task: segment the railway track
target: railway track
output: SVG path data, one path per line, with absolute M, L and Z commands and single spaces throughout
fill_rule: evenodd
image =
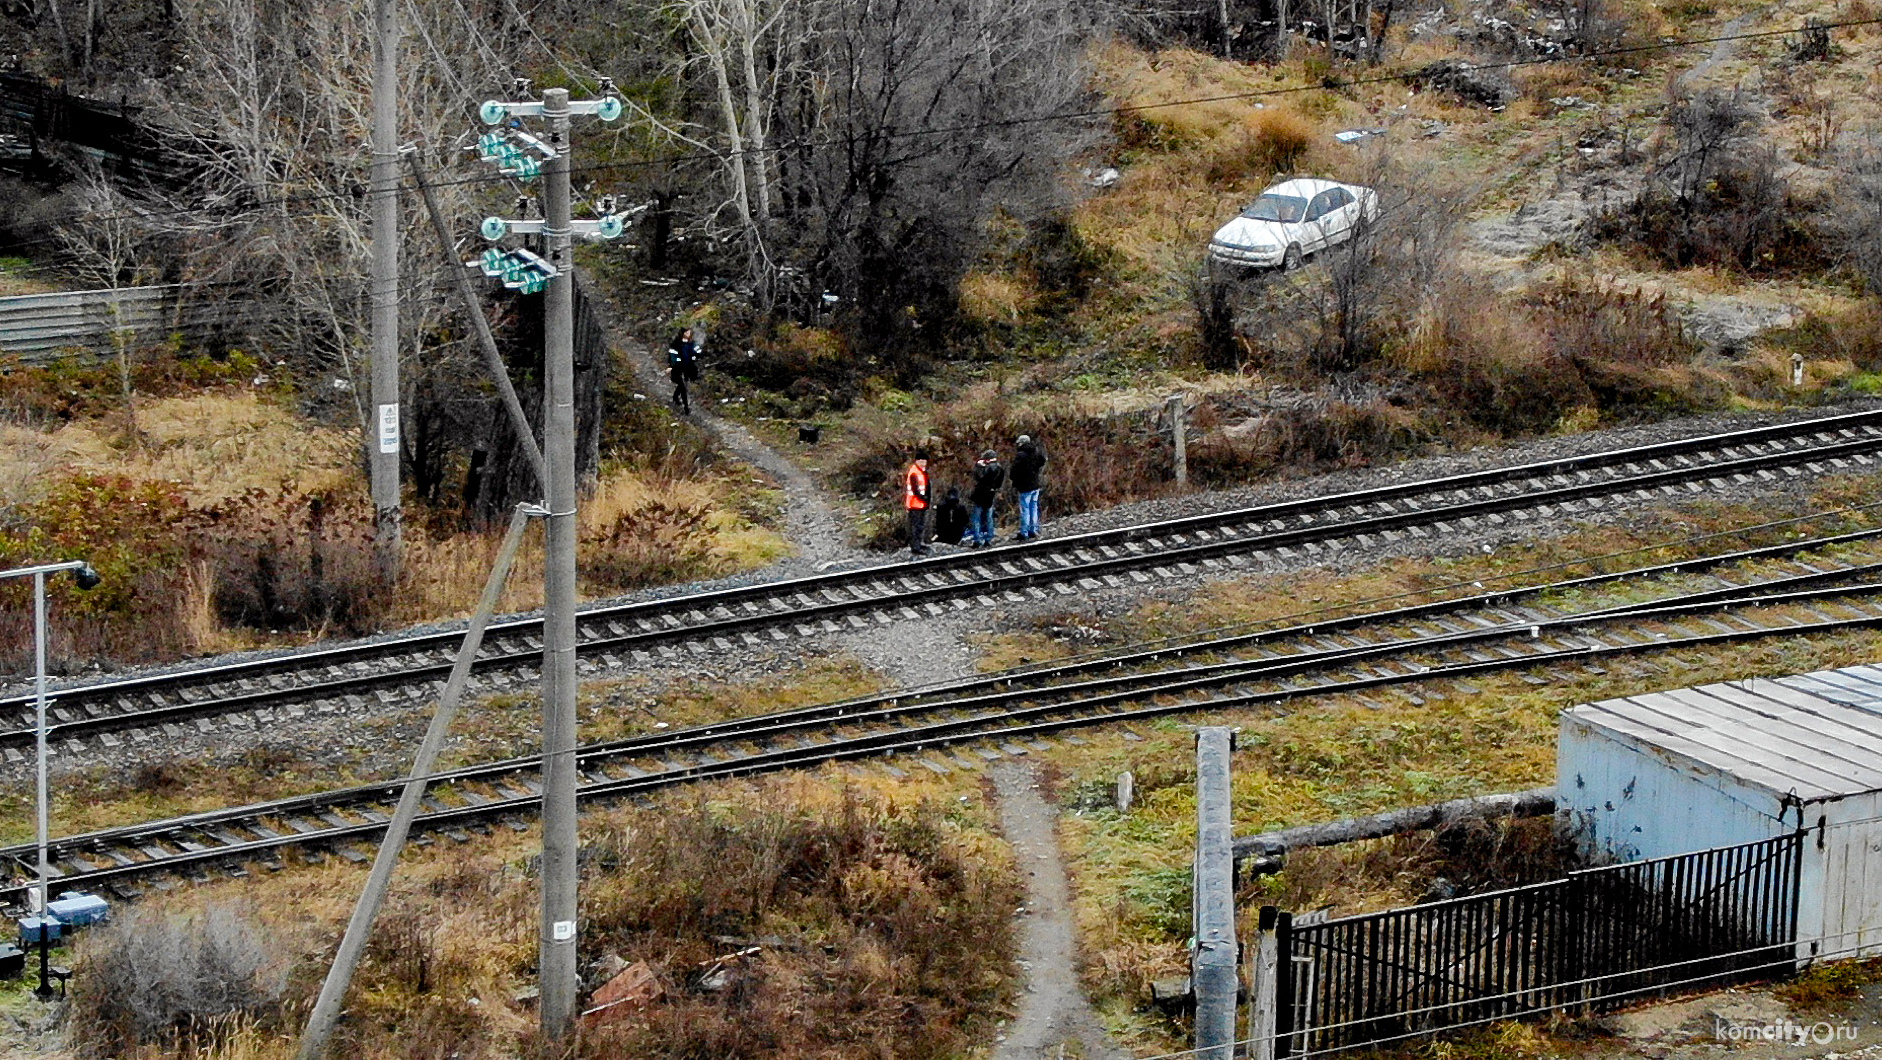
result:
M 1080 740 L 1078 728 L 1143 722 L 1167 716 L 1233 709 L 1284 712 L 1300 697 L 1366 693 L 1396 685 L 1437 683 L 1470 695 L 1472 678 L 1512 669 L 1537 684 L 1606 668 L 1655 651 L 1723 646 L 1763 637 L 1805 635 L 1882 625 L 1882 530 L 1864 532 L 1384 610 L 1120 652 L 883 697 L 868 698 L 590 745 L 580 752 L 581 797 L 599 801 L 648 794 L 680 784 L 869 758 L 891 771 L 973 769 L 995 759 Z M 364 862 L 399 795 L 396 782 L 322 793 L 57 839 L 51 851 L 60 887 L 110 889 L 128 897 L 178 879 L 278 866 L 288 850 L 315 851 Z M 474 830 L 527 827 L 539 791 L 533 758 L 463 768 L 435 778 L 418 826 L 425 841 L 470 841 Z M 0 848 L 16 868 L 0 900 L 18 901 L 31 875 L 35 847 Z
M 1714 488 L 1767 484 L 1787 476 L 1874 467 L 1882 450 L 1882 409 L 1427 480 L 1150 524 L 657 601 L 592 608 L 579 616 L 580 664 L 587 673 L 713 648 L 754 647 L 980 606 L 985 607 L 1244 567 L 1272 555 L 1312 554 L 1344 542 L 1423 538 L 1484 524 L 1505 525 L 1517 514 L 1545 517 Z M 60 688 L 52 709 L 54 746 L 70 753 L 151 738 L 235 712 L 294 714 L 363 706 L 371 698 L 394 702 L 429 699 L 452 667 L 460 633 L 425 634 L 165 674 Z M 492 626 L 476 666 L 491 681 L 531 682 L 541 655 L 540 620 L 519 618 Z M 10 763 L 23 762 L 34 737 L 31 695 L 0 697 L 0 751 Z

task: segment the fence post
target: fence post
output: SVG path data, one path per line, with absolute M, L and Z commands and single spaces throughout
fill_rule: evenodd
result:
M 1250 996 L 1250 1013 L 1247 1037 L 1249 1045 L 1247 1053 L 1250 1060 L 1276 1060 L 1276 1049 L 1279 942 L 1276 931 L 1279 910 L 1273 906 L 1264 906 L 1260 909 L 1253 963 L 1253 981 Z
M 1185 423 L 1185 394 L 1178 393 L 1170 396 L 1167 402 L 1168 412 L 1172 431 L 1174 480 L 1178 486 L 1187 486 L 1187 469 Z
M 1275 1031 L 1273 1041 L 1274 1060 L 1283 1060 L 1293 1053 L 1293 1042 L 1296 1029 L 1297 991 L 1296 966 L 1293 939 L 1292 914 L 1281 910 L 1275 917 L 1274 933 L 1276 953 L 1275 996 Z
M 1192 986 L 1195 1000 L 1194 1039 L 1197 1060 L 1231 1060 L 1235 1043 L 1238 939 L 1234 925 L 1233 835 L 1230 796 L 1230 757 L 1234 746 L 1232 729 L 1225 727 L 1203 727 L 1196 732 L 1197 782 L 1197 843 L 1193 874 L 1194 948 L 1192 955 Z

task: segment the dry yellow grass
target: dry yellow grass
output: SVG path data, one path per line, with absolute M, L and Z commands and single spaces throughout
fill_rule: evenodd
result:
M 0 423 L 0 496 L 0 501 L 23 499 L 25 468 L 37 479 L 58 471 L 118 474 L 136 479 L 174 482 L 196 504 L 212 503 L 252 488 L 272 489 L 285 484 L 305 490 L 337 484 L 350 474 L 357 443 L 351 432 L 310 423 L 276 401 L 251 392 L 233 390 L 141 402 L 136 415 L 142 445 L 127 445 L 119 422 L 77 421 L 48 432 Z
M 517 994 L 532 983 L 536 941 L 536 878 L 524 866 L 538 844 L 534 833 L 502 829 L 470 846 L 447 842 L 407 850 L 348 1003 L 348 1055 L 359 1060 L 401 1060 L 412 1055 L 448 1055 L 475 1060 L 513 1057 L 529 1051 L 536 1015 Z M 920 819 L 939 829 L 934 841 L 951 863 L 970 867 L 999 886 L 967 898 L 1001 903 L 976 914 L 984 919 L 1003 915 L 1015 872 L 1011 851 L 992 833 L 991 815 L 972 778 L 893 780 L 879 773 L 830 768 L 814 773 L 713 785 L 673 794 L 657 806 L 590 810 L 582 820 L 584 841 L 611 850 L 606 871 L 590 870 L 584 882 L 585 958 L 625 945 L 624 959 L 652 959 L 664 975 L 683 980 L 692 962 L 670 966 L 660 957 L 712 951 L 711 939 L 663 939 L 628 930 L 598 931 L 596 924 L 628 917 L 653 899 L 634 890 L 638 878 L 660 879 L 662 862 L 688 859 L 687 852 L 636 848 L 658 814 L 711 816 L 736 829 L 741 821 L 784 811 L 800 822 L 845 822 L 860 811 L 879 834 Z M 293 1055 L 304 1004 L 349 914 L 365 873 L 336 857 L 310 862 L 289 854 L 286 869 L 150 896 L 141 905 L 179 914 L 237 902 L 254 910 L 272 938 L 275 958 L 294 970 L 285 1010 L 233 1025 L 221 1040 L 189 1054 L 204 1060 L 280 1060 Z M 866 984 L 907 978 L 908 960 L 875 936 L 853 933 L 846 916 L 895 915 L 926 871 L 899 853 L 885 854 L 866 847 L 841 854 L 841 879 L 824 885 L 848 899 L 801 920 L 756 924 L 760 930 L 811 943 L 841 940 L 843 953 L 828 958 L 816 944 L 803 947 L 815 971 L 827 960 L 846 977 L 850 1003 L 872 997 Z M 827 974 L 800 978 L 788 949 L 756 962 L 770 989 L 827 990 Z M 995 1011 L 951 1012 L 952 1018 L 989 1027 Z M 125 1060 L 153 1060 L 178 1053 L 154 1046 L 125 1054 Z M 660 1006 L 711 1002 L 682 989 Z M 937 923 L 969 915 L 966 908 L 937 909 Z M 599 1056 L 591 1032 L 583 1056 Z M 789 1042 L 778 1042 L 777 1052 L 792 1056 Z M 799 877 L 793 889 L 817 884 Z M 995 964 L 995 981 L 1009 970 Z

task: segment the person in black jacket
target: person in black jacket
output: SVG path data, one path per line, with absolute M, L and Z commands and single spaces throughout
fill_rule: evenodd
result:
M 1043 471 L 1048 461 L 1043 446 L 1027 435 L 1020 435 L 1016 443 L 1016 453 L 1011 463 L 1010 478 L 1018 499 L 1020 526 L 1016 540 L 1028 540 L 1038 537 L 1040 525 L 1039 512 L 1040 496 L 1043 486 Z
M 944 499 L 935 511 L 935 541 L 958 546 L 968 526 L 968 509 L 962 502 L 959 487 L 950 487 Z
M 696 381 L 699 377 L 699 352 L 692 327 L 682 328 L 671 343 L 667 352 L 670 379 L 675 385 L 673 403 L 684 413 L 690 414 L 689 381 Z
M 1005 480 L 1006 473 L 994 450 L 988 449 L 974 465 L 972 487 L 969 497 L 970 512 L 969 535 L 971 546 L 977 548 L 989 546 L 994 542 L 994 509 L 999 491 Z

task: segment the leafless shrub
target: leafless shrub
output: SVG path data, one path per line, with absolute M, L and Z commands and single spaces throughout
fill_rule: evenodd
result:
M 1567 0 L 1563 7 L 1567 43 L 1571 51 L 1583 55 L 1612 51 L 1625 43 L 1631 29 L 1627 13 L 1616 0 Z
M 1841 184 L 1840 200 L 1831 214 L 1839 221 L 1834 231 L 1840 259 L 1859 276 L 1870 294 L 1882 294 L 1882 152 L 1874 148 L 1875 137 L 1872 133 L 1863 137 L 1864 146 L 1852 152 L 1844 166 L 1849 176 Z
M 1808 18 L 1798 37 L 1787 41 L 1790 58 L 1796 62 L 1827 61 L 1831 56 L 1832 45 L 1829 28 L 1819 18 Z
M 1189 274 L 1185 284 L 1191 305 L 1197 313 L 1197 336 L 1201 362 L 1205 367 L 1226 371 L 1240 369 L 1245 356 L 1245 347 L 1235 328 L 1235 277 L 1213 263 L 1206 263 Z
M 1323 270 L 1304 270 L 1297 278 L 1248 302 L 1251 313 L 1237 321 L 1241 331 L 1259 349 L 1266 338 L 1268 359 L 1281 365 L 1296 364 L 1323 374 L 1345 374 L 1378 360 L 1408 321 L 1417 319 L 1438 290 L 1440 279 L 1448 275 L 1471 194 L 1438 170 L 1382 153 L 1370 158 L 1355 181 L 1373 187 L 1379 196 L 1377 218 L 1360 224 L 1349 241 L 1322 254 Z M 1301 346 L 1289 349 L 1287 340 L 1299 334 Z
M 264 1017 L 286 988 L 286 968 L 276 960 L 276 947 L 248 909 L 223 903 L 187 916 L 134 907 L 86 937 L 72 983 L 68 1031 L 73 1049 L 82 1057 L 99 1058 L 121 1055 L 141 1045 L 162 1043 L 182 1053 L 201 1046 L 234 1019 Z
M 385 604 L 372 562 L 373 516 L 362 498 L 335 491 L 303 495 L 284 487 L 272 491 L 256 488 L 206 510 L 201 517 L 215 545 L 204 550 L 213 576 L 214 607 L 228 624 L 270 629 L 317 629 L 336 627 L 358 634 L 372 630 L 384 613 Z
M 1817 227 L 1815 203 L 1794 196 L 1783 173 L 1777 150 L 1759 138 L 1760 113 L 1737 91 L 1708 90 L 1674 99 L 1668 106 L 1665 135 L 1647 185 L 1633 201 L 1592 219 L 1588 228 L 1595 237 L 1630 244 L 1641 253 L 1674 268 L 1706 265 L 1765 272 L 1820 268 L 1828 259 Z

